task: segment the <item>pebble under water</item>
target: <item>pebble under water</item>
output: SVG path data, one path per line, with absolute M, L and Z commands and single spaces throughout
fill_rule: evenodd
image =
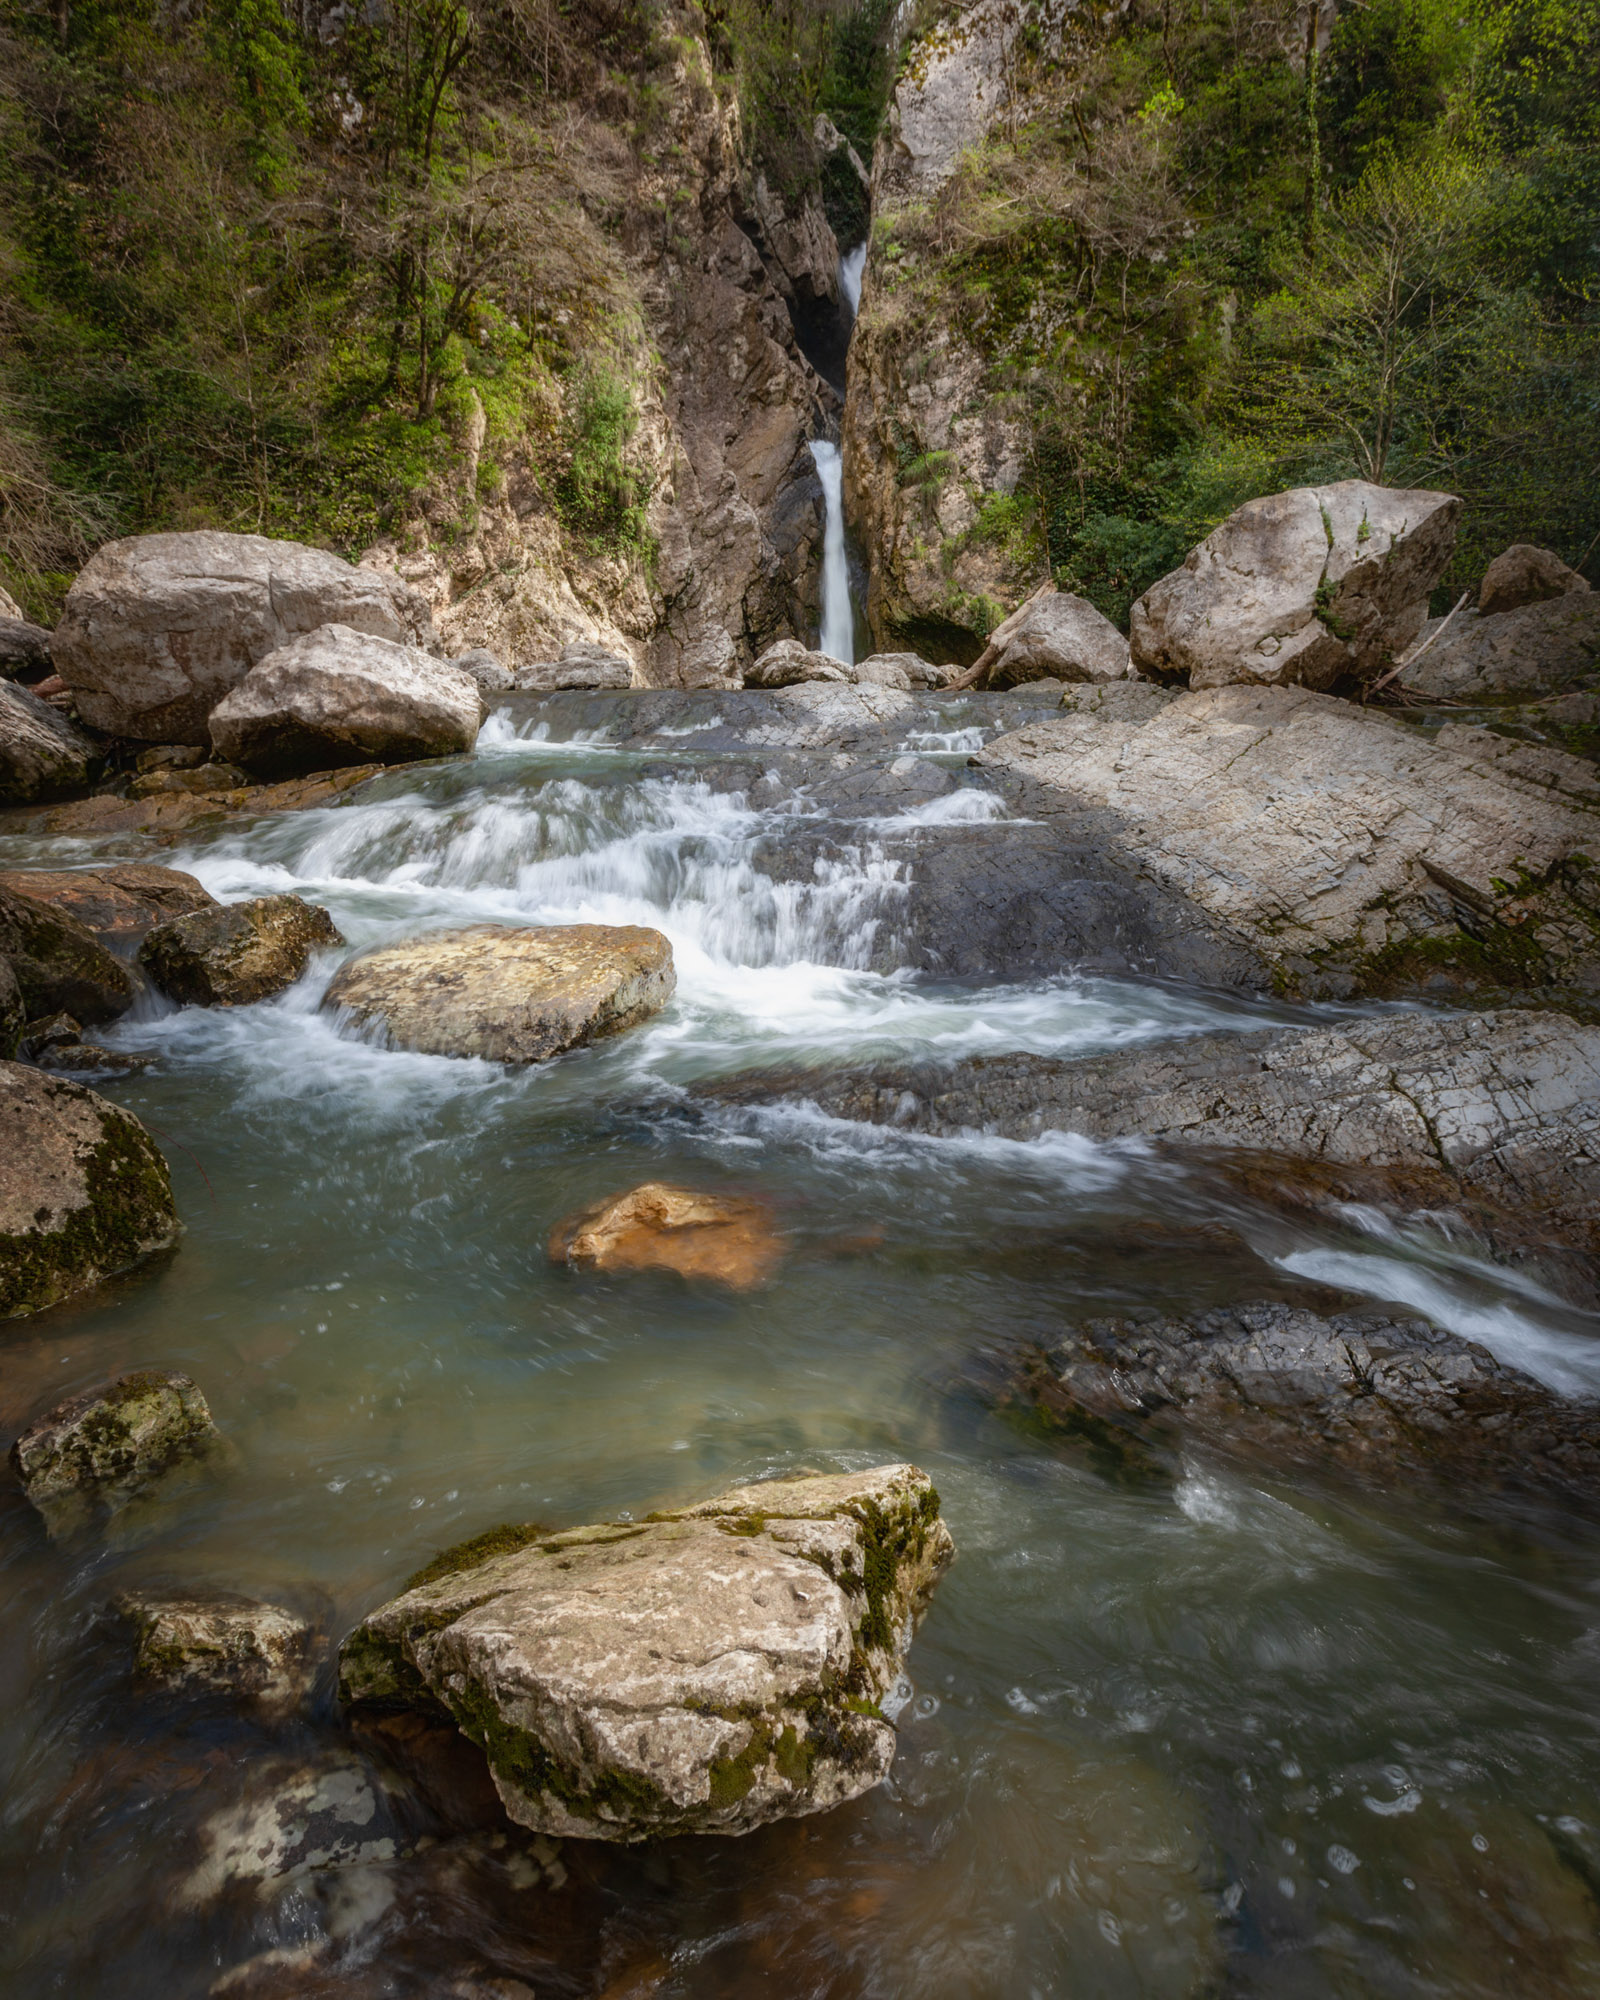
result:
M 507 706 L 469 760 L 388 774 L 348 803 L 195 835 L 179 850 L 7 836 L 6 865 L 168 859 L 226 899 L 289 887 L 328 907 L 352 947 L 459 921 L 654 923 L 673 941 L 678 997 L 643 1030 L 528 1072 L 392 1052 L 341 1033 L 316 1007 L 338 954 L 277 1000 L 227 1014 L 143 1007 L 102 1039 L 160 1056 L 146 1074 L 105 1088 L 145 1120 L 168 1155 L 188 1234 L 170 1261 L 7 1330 L 0 1407 L 10 1431 L 65 1395 L 142 1365 L 191 1373 L 240 1456 L 224 1484 L 180 1497 L 126 1541 L 53 1547 L 16 1491 L 0 1492 L 0 1986 L 18 1999 L 177 2000 L 188 1995 L 891 1996 L 1179 2000 L 1179 1996 L 1591 1995 L 1600 1990 L 1600 1534 L 1576 1514 L 1287 1477 L 1197 1455 L 1173 1477 L 1120 1478 L 1005 1412 L 992 1392 L 1004 1354 L 1084 1312 L 1338 1294 L 1407 1305 L 1566 1391 L 1600 1389 L 1600 1326 L 1470 1246 L 1366 1212 L 1289 1222 L 1130 1142 L 941 1140 L 835 1123 L 802 1106 L 708 1108 L 692 1086 L 760 1066 L 1025 1049 L 1061 1055 L 1331 1013 L 1100 977 L 976 987 L 910 976 L 896 940 L 908 865 L 890 833 L 994 823 L 1005 807 L 964 771 L 984 728 L 957 704 L 899 749 L 946 765 L 962 782 L 892 820 L 841 821 L 803 869 L 769 864 L 816 817 L 802 785 L 756 803 L 683 739 L 668 762 L 613 746 L 602 703 Z M 933 1475 L 960 1554 L 913 1645 L 891 1781 L 844 1809 L 746 1836 L 619 1849 L 450 1831 L 343 1735 L 329 1665 L 306 1714 L 277 1726 L 137 1693 L 109 1599 L 134 1580 L 204 1582 L 309 1608 L 335 1639 L 443 1546 L 507 1519 L 565 1525 L 695 1500 L 740 1480 L 905 1459 Z M 662 1276 L 580 1277 L 547 1261 L 549 1231 L 570 1210 L 649 1178 L 758 1195 L 775 1206 L 791 1251 L 769 1287 L 731 1295 Z M 309 1766 L 371 1797 L 371 1841 L 277 1885 L 207 1869 L 205 1826 Z

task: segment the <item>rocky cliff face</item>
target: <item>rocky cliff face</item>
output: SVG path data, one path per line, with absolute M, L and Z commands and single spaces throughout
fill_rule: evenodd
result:
M 481 504 L 474 531 L 444 548 L 424 510 L 364 561 L 397 572 L 427 592 L 450 651 L 487 645 L 511 665 L 549 656 L 575 640 L 599 641 L 631 658 L 639 683 L 666 686 L 737 685 L 740 668 L 776 639 L 809 636 L 822 530 L 821 494 L 807 440 L 838 425 L 840 398 L 807 359 L 794 330 L 838 314 L 838 248 L 819 206 L 793 214 L 741 163 L 738 108 L 714 80 L 703 40 L 679 36 L 660 86 L 664 117 L 644 146 L 625 140 L 601 105 L 571 108 L 565 136 L 575 180 L 586 192 L 572 255 L 595 293 L 602 273 L 642 416 L 628 456 L 649 489 L 647 554 L 588 546 L 565 529 L 532 465 L 512 466 L 503 493 Z M 460 439 L 460 487 L 473 492 L 481 442 L 469 420 Z

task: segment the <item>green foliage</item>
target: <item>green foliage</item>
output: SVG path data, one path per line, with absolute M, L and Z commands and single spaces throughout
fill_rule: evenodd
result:
M 569 389 L 566 401 L 568 416 L 564 442 L 568 463 L 556 490 L 563 521 L 574 531 L 596 544 L 617 548 L 642 547 L 646 544 L 645 507 L 649 492 L 644 480 L 629 466 L 627 452 L 639 423 L 632 390 L 626 381 L 604 366 L 595 365 Z

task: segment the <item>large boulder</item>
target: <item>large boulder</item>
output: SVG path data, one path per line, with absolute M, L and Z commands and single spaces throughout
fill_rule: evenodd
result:
M 1589 582 L 1552 552 L 1533 545 L 1517 544 L 1510 547 L 1490 563 L 1481 582 L 1477 608 L 1482 615 L 1493 615 L 1568 594 L 1589 592 Z
M 265 776 L 282 777 L 365 761 L 387 763 L 455 754 L 472 748 L 484 714 L 483 697 L 475 679 L 414 646 L 377 637 L 335 622 L 288 643 L 262 658 L 210 714 L 210 737 L 218 756 Z
M 432 615 L 422 595 L 395 576 L 353 566 L 326 551 L 264 537 L 204 530 L 150 535 L 110 542 L 100 549 L 74 582 L 52 643 L 56 670 L 73 691 L 83 720 L 110 733 L 153 741 L 204 744 L 211 710 L 258 662 L 297 637 L 333 623 L 394 642 L 423 646 L 433 643 Z
M 1521 696 L 1600 691 L 1600 595 L 1586 590 L 1534 602 L 1487 616 L 1467 610 L 1451 621 L 1400 676 L 1400 686 L 1424 698 L 1500 701 Z
M 0 1318 L 39 1310 L 171 1246 L 180 1232 L 166 1163 L 138 1119 L 78 1084 L 10 1062 L 0 1064 Z
M 1114 681 L 1128 676 L 1129 643 L 1116 628 L 1088 599 L 1052 588 L 1036 594 L 997 628 L 969 677 L 985 687 L 1004 689 L 1047 677 L 1071 683 Z
M 229 905 L 215 905 L 171 920 L 150 929 L 139 949 L 139 962 L 162 993 L 181 1004 L 228 1007 L 251 1004 L 288 988 L 303 974 L 313 952 L 346 942 L 325 910 L 291 894 L 274 894 Z
M 96 745 L 66 717 L 25 688 L 0 679 L 0 803 L 27 803 L 58 798 L 87 787 L 101 757 Z
M 28 1425 L 14 1443 L 9 1460 L 28 1499 L 41 1512 L 52 1535 L 76 1532 L 98 1519 L 106 1519 L 143 1500 L 175 1474 L 225 1461 L 230 1455 L 198 1386 L 182 1373 L 142 1370 L 64 1401 Z
M 1473 731 L 1439 742 L 1378 711 L 1301 688 L 1234 686 L 1175 695 L 1132 684 L 1068 692 L 1062 710 L 985 745 L 973 759 L 1016 808 L 1043 824 L 1079 825 L 1090 811 L 1106 866 L 1126 858 L 1252 952 L 1280 988 L 1310 996 L 1543 987 L 1600 990 L 1600 936 L 1594 923 L 1600 823 L 1593 796 L 1566 791 L 1563 765 L 1551 758 L 1546 783 L 1486 752 Z
M 1471 1342 L 1421 1321 L 1373 1311 L 1326 1317 L 1279 1302 L 1215 1310 L 1195 1318 L 1102 1319 L 1072 1328 L 1026 1376 L 1024 1391 L 1046 1417 L 1134 1459 L 1151 1454 L 1175 1462 L 1187 1437 L 1198 1437 L 1209 1447 L 1298 1464 L 1325 1460 L 1389 1483 L 1398 1474 L 1427 1475 L 1480 1492 L 1500 1486 L 1593 1500 L 1600 1498 L 1600 1401 L 1563 1398 Z
M 486 925 L 436 932 L 373 949 L 343 966 L 328 988 L 324 1006 L 344 1011 L 355 1024 L 380 1028 L 391 1046 L 420 1052 L 517 1064 L 544 1060 L 565 1050 L 635 1026 L 662 1008 L 676 986 L 670 943 L 661 933 L 644 927 L 585 925 L 516 929 Z
M 1424 627 L 1429 597 L 1452 553 L 1461 501 L 1432 491 L 1388 489 L 1354 480 L 1278 493 L 1243 505 L 1190 552 L 1183 566 L 1155 584 L 1133 605 L 1130 627 L 1132 660 L 1142 671 L 1204 689 L 1242 681 L 1326 689 L 1343 680 L 1370 681 L 1412 644 Z
M 141 1684 L 170 1693 L 197 1696 L 227 1696 L 279 1714 L 297 1707 L 310 1685 L 312 1628 L 305 1618 L 286 1607 L 218 1590 L 172 1591 L 145 1588 L 125 1591 L 115 1600 L 115 1608 L 133 1629 L 136 1677 Z
M 624 657 L 598 645 L 581 642 L 566 646 L 558 660 L 534 661 L 519 667 L 512 678 L 516 691 L 540 693 L 564 690 L 585 691 L 622 691 L 633 685 L 633 664 Z
M 809 649 L 795 639 L 785 639 L 766 649 L 743 674 L 743 686 L 750 688 L 776 689 L 813 681 L 845 683 L 851 679 L 850 670 L 831 656 Z
M 38 1019 L 64 1010 L 81 1023 L 100 1024 L 117 1018 L 131 1006 L 138 990 L 132 973 L 84 924 L 66 910 L 0 886 L 0 954 L 10 961 L 28 1019 Z
M 366 1617 L 341 1649 L 341 1693 L 346 1703 L 447 1710 L 485 1753 L 502 1801 L 513 1820 L 544 1833 L 627 1841 L 677 1833 L 742 1833 L 774 1819 L 826 1810 L 879 1784 L 892 1764 L 896 1733 L 878 1705 L 898 1681 L 913 1628 L 955 1550 L 929 1479 L 914 1467 L 896 1464 L 857 1474 L 803 1477 L 735 1489 L 696 1507 L 562 1532 L 506 1530 L 440 1558 L 409 1591 Z
M 149 864 L 122 864 L 83 870 L 0 870 L 0 889 L 69 914 L 114 952 L 130 953 L 154 925 L 200 910 L 217 908 L 217 903 L 192 874 Z
M 590 1207 L 564 1220 L 552 1234 L 549 1250 L 552 1261 L 602 1273 L 664 1269 L 689 1278 L 710 1280 L 741 1290 L 759 1286 L 773 1274 L 784 1256 L 784 1245 L 766 1205 L 747 1199 L 651 1182 Z

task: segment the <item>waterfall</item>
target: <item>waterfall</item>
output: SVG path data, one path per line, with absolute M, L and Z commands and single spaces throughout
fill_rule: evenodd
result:
M 839 281 L 841 290 L 848 304 L 852 321 L 859 311 L 862 280 L 868 245 L 865 240 L 854 248 L 841 255 L 839 263 Z
M 839 447 L 825 440 L 814 440 L 810 448 L 823 489 L 825 504 L 825 526 L 820 651 L 848 666 L 854 661 L 854 622 L 844 532 L 842 501 L 842 455 Z

